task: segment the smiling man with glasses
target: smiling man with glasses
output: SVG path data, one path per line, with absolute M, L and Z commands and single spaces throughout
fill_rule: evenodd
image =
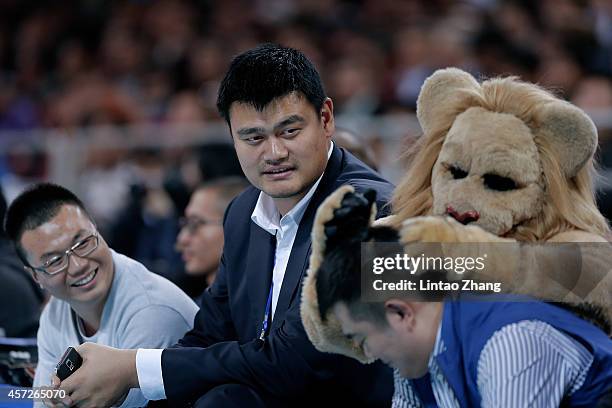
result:
M 96 228 L 95 224 L 78 198 L 63 187 L 46 183 L 33 186 L 16 198 L 7 211 L 5 222 L 6 233 L 13 242 L 21 259 L 35 281 L 52 296 L 41 316 L 38 337 L 39 359 L 34 386 L 50 385 L 53 369 L 68 346 L 74 346 L 87 341 L 115 347 L 129 348 L 150 346 L 161 347 L 175 343 L 192 326 L 197 307 L 179 288 L 165 279 L 152 273 L 135 261 L 111 250 Z M 140 390 L 131 390 L 122 406 L 143 406 L 145 401 Z M 54 401 L 46 401 L 46 405 L 53 406 Z

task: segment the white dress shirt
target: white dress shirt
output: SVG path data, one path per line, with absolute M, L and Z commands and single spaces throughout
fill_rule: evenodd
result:
M 309 202 L 317 188 L 323 176 L 321 175 L 307 193 L 288 213 L 281 217 L 272 197 L 261 191 L 250 219 L 257 225 L 271 234 L 276 236 L 277 243 L 276 248 L 272 282 L 273 282 L 273 294 L 270 319 L 273 319 L 287 265 L 300 222 L 308 206 Z M 136 365 L 139 384 L 143 395 L 150 400 L 158 400 L 166 398 L 163 380 L 161 361 L 162 349 L 138 349 L 136 356 Z M 328 161 L 331 156 L 333 149 L 333 141 L 328 150 Z

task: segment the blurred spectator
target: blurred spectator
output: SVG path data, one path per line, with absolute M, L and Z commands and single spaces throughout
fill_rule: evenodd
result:
M 583 109 L 586 110 L 596 123 L 608 122 L 608 129 L 603 129 L 599 131 L 599 135 L 600 149 L 598 153 L 599 165 L 599 177 L 595 179 L 595 185 L 598 191 L 597 198 L 597 202 L 600 210 L 607 219 L 612 224 L 612 123 L 610 122 L 612 106 L 612 79 L 602 76 L 588 76 L 580 80 L 573 93 L 571 101 Z
M 368 145 L 359 137 L 353 132 L 346 128 L 337 126 L 332 139 L 341 147 L 345 148 L 371 168 L 377 171 L 378 167 L 374 153 L 370 146 Z
M 141 262 L 151 270 L 178 283 L 182 275 L 180 258 L 174 249 L 174 244 L 178 231 L 178 216 L 184 212 L 192 192 L 199 184 L 229 176 L 244 177 L 233 147 L 230 143 L 209 143 L 199 147 L 194 153 L 189 153 L 177 170 L 167 171 L 166 159 L 160 150 L 140 148 L 131 154 L 132 170 L 131 186 L 121 209 L 115 216 L 110 226 L 109 244 L 116 250 Z
M 581 79 L 577 85 L 572 96 L 572 102 L 586 111 L 609 111 L 612 107 L 612 80 L 603 76 L 586 76 Z
M 395 67 L 395 96 L 402 105 L 412 108 L 416 107 L 416 99 L 420 90 L 422 83 L 433 71 L 429 63 L 430 50 L 432 45 L 429 41 L 429 31 L 421 27 L 410 27 L 396 33 L 393 38 Z
M 332 67 L 332 73 L 330 82 L 330 94 L 334 95 L 335 110 L 338 115 L 351 116 L 369 116 L 375 113 L 379 109 L 378 90 L 374 68 L 367 62 L 360 59 L 349 59 L 347 58 Z
M 202 104 L 197 94 L 193 92 L 184 91 L 172 97 L 168 109 L 166 116 L 166 120 L 171 123 L 187 124 L 202 123 L 205 119 L 204 112 Z
M 223 246 L 223 216 L 228 205 L 239 193 L 249 186 L 248 182 L 243 177 L 227 177 L 218 179 L 203 184 L 194 191 L 180 223 L 181 228 L 176 241 L 176 249 L 181 252 L 185 267 L 186 279 L 178 278 L 179 285 L 192 297 L 198 297 L 204 289 L 212 284 L 218 268 Z
M 171 270 L 179 261 L 173 249 L 174 240 L 177 232 L 177 220 L 178 214 L 170 197 L 163 187 L 165 168 L 162 159 L 162 153 L 157 149 L 142 148 L 133 152 L 131 156 L 133 178 L 125 201 L 110 226 L 109 244 L 118 251 L 141 262 L 151 270 L 165 275 L 166 271 Z
M 28 276 L 11 243 L 6 236 L 3 225 L 7 204 L 0 188 L 0 219 L 2 223 L 0 227 L 0 283 L 0 329 L 0 337 L 17 337 L 26 338 L 35 337 L 38 329 L 38 322 L 44 299 L 43 291 L 36 285 L 35 281 Z
M 229 177 L 233 176 L 244 177 L 241 167 L 232 144 L 228 141 L 227 143 L 219 142 L 212 142 L 204 144 L 189 152 L 183 157 L 177 168 L 171 170 L 167 173 L 164 186 L 174 204 L 177 213 L 182 214 L 186 207 L 191 195 L 200 184 L 223 177 Z
M 164 182 L 164 187 L 173 203 L 177 214 L 183 214 L 191 195 L 200 184 L 223 177 L 244 176 L 232 144 L 228 141 L 227 143 L 219 142 L 209 142 L 187 152 L 181 159 L 179 164 L 167 172 Z
M 229 143 L 217 143 L 204 145 L 199 149 L 198 156 L 198 162 L 201 176 L 203 181 L 213 180 L 220 177 L 233 176 L 238 176 L 245 177 L 242 171 L 233 146 Z
M 0 184 L 4 192 L 6 200 L 10 201 L 29 184 L 42 180 L 46 177 L 47 163 L 47 158 L 42 147 L 33 141 L 15 139 L 8 141 L 5 145 L 7 148 L 4 165 L 6 166 L 3 172 L 0 170 Z

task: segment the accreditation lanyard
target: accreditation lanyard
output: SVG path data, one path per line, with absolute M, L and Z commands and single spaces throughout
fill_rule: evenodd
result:
M 267 300 L 265 312 L 264 316 L 260 333 L 259 339 L 263 341 L 269 326 L 269 319 L 271 310 L 271 306 L 273 294 L 273 283 L 272 281 L 270 288 L 269 294 Z
M 262 323 L 259 339 L 263 341 L 266 334 L 268 330 L 272 303 L 273 293 L 273 289 L 274 269 L 276 261 L 276 254 L 277 232 L 274 236 L 274 245 L 273 250 L 274 252 L 272 276 L 269 293 L 267 300 L 266 305 L 264 316 Z

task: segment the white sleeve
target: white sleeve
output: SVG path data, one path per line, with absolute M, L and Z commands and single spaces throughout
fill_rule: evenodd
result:
M 163 381 L 161 362 L 162 350 L 160 349 L 138 349 L 136 356 L 136 365 L 139 385 L 144 397 L 150 400 L 156 400 L 165 399 L 166 397 Z

